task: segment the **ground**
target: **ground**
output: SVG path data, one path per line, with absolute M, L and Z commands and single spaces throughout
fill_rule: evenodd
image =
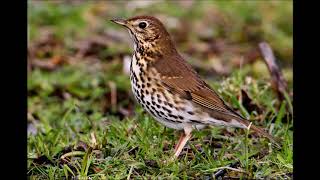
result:
M 227 170 L 220 176 L 226 178 L 253 178 L 288 179 L 292 178 L 292 135 L 293 131 L 292 102 L 292 1 L 218 1 L 213 3 L 208 1 L 179 1 L 168 3 L 146 1 L 132 2 L 109 2 L 101 1 L 88 3 L 79 1 L 51 2 L 29 1 L 28 8 L 28 173 L 29 179 L 59 179 L 76 177 L 86 179 L 142 179 L 146 178 L 175 179 L 211 179 L 218 170 Z M 129 17 L 143 14 L 152 15 L 161 19 L 176 43 L 179 51 L 207 82 L 212 87 L 216 90 L 231 107 L 251 121 L 282 140 L 282 149 L 273 148 L 268 140 L 251 131 L 229 128 L 213 127 L 200 131 L 195 131 L 192 138 L 180 157 L 174 161 L 170 160 L 173 154 L 174 145 L 179 139 L 179 132 L 166 128 L 159 124 L 136 103 L 131 92 L 129 77 L 127 73 L 132 51 L 132 44 L 127 31 L 108 21 L 115 17 Z M 267 42 L 273 50 L 288 86 L 284 98 L 279 97 L 277 89 L 273 87 L 269 71 L 259 51 L 258 44 L 263 41 Z M 234 162 L 235 166 L 227 167 Z

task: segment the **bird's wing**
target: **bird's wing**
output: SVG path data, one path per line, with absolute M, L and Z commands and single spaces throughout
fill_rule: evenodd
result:
M 183 98 L 190 100 L 204 109 L 204 110 L 217 119 L 222 120 L 227 122 L 233 119 L 241 123 L 247 127 L 249 126 L 250 122 L 234 111 L 224 103 L 224 102 L 214 90 L 202 80 L 189 64 L 187 64 L 181 56 L 175 55 L 177 56 L 171 56 L 161 60 L 155 61 L 154 67 L 160 75 L 161 81 L 166 88 L 170 91 L 177 93 Z M 251 129 L 259 133 L 273 141 L 279 148 L 281 143 L 279 139 L 275 138 L 257 126 L 251 125 Z
M 191 101 L 214 112 L 214 114 L 224 118 L 220 120 L 228 120 L 235 119 L 239 120 L 243 118 L 226 105 L 224 102 L 214 90 L 210 88 L 210 86 L 205 83 L 192 68 L 189 64 L 186 63 L 184 59 L 181 56 L 177 55 L 175 56 L 171 56 L 164 59 L 159 60 L 155 61 L 154 66 L 159 74 L 161 81 L 166 88 L 170 91 L 177 93 L 182 97 Z

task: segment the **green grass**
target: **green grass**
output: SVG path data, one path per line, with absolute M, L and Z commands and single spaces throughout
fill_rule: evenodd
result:
M 28 157 L 36 158 L 43 155 L 52 161 L 55 165 L 38 165 L 33 163 L 31 158 L 28 162 L 29 164 L 30 175 L 45 177 L 54 176 L 54 179 L 63 177 L 67 174 L 84 174 L 95 179 L 104 176 L 108 178 L 127 178 L 131 169 L 131 177 L 145 176 L 166 178 L 194 176 L 210 176 L 218 167 L 222 167 L 235 160 L 240 160 L 242 168 L 252 173 L 252 177 L 271 177 L 275 173 L 274 177 L 286 177 L 282 174 L 292 172 L 292 131 L 288 130 L 292 125 L 292 120 L 285 124 L 281 121 L 284 115 L 283 108 L 271 115 L 264 114 L 273 111 L 267 107 L 262 116 L 269 116 L 260 125 L 269 129 L 270 117 L 276 116 L 273 133 L 276 137 L 283 137 L 284 147 L 280 152 L 274 152 L 260 160 L 248 159 L 246 152 L 250 154 L 268 147 L 268 141 L 260 138 L 246 138 L 245 131 L 231 129 L 232 136 L 223 135 L 223 128 L 214 128 L 199 132 L 195 132 L 194 137 L 190 144 L 192 151 L 189 156 L 183 156 L 177 162 L 168 164 L 163 162 L 170 159 L 173 153 L 172 149 L 178 138 L 178 134 L 170 129 L 166 129 L 157 123 L 138 106 L 135 110 L 136 114 L 132 117 L 120 119 L 116 116 L 103 114 L 99 105 L 103 100 L 93 96 L 99 96 L 99 91 L 108 91 L 108 89 L 100 90 L 90 86 L 74 92 L 91 91 L 86 100 L 82 100 L 76 97 L 72 97 L 66 100 L 62 100 L 49 94 L 50 88 L 38 90 L 48 96 L 43 98 L 39 95 L 29 97 L 29 112 L 38 117 L 39 122 L 34 121 L 38 130 L 37 136 L 28 135 Z M 65 147 L 77 145 L 80 140 L 90 145 L 92 131 L 97 137 L 97 151 L 101 151 L 103 157 L 98 158 L 93 155 L 81 155 L 78 163 L 71 163 L 72 167 L 76 167 L 77 171 L 66 170 L 68 166 L 59 167 L 61 152 Z M 84 84 L 85 79 L 89 80 L 90 74 L 86 73 L 84 67 L 68 75 L 79 85 Z M 269 88 L 259 95 L 253 93 L 253 96 L 261 97 L 255 100 L 262 104 L 270 99 L 271 89 Z M 227 83 L 223 90 L 232 97 L 223 96 L 227 99 L 237 98 L 232 94 L 240 90 L 236 87 L 233 91 Z M 221 144 L 222 148 L 213 148 L 211 144 L 202 142 L 206 138 Z M 201 154 L 194 146 L 200 143 L 205 153 Z M 224 81 L 233 83 L 237 79 L 235 75 Z M 59 73 L 54 73 L 51 79 L 59 79 Z M 92 168 L 99 168 L 103 172 L 93 172 Z M 92 110 L 93 114 L 87 115 L 88 109 Z M 266 85 L 262 84 L 258 89 L 262 90 Z M 234 101 L 233 107 L 237 107 L 238 101 Z M 254 88 L 249 85 L 238 84 L 250 88 Z M 148 163 L 152 162 L 155 167 L 150 167 Z M 63 68 L 59 71 L 69 71 Z M 85 159 L 89 164 L 83 164 Z M 72 85 L 69 91 L 72 92 Z M 45 77 L 45 72 L 41 75 Z M 54 171 L 53 175 L 49 174 Z
M 53 70 L 47 70 L 34 66 L 28 74 L 28 176 L 32 179 L 71 179 L 76 176 L 82 179 L 90 178 L 95 179 L 180 179 L 210 178 L 217 170 L 222 169 L 234 162 L 239 162 L 237 169 L 246 173 L 228 169 L 227 177 L 283 179 L 291 178 L 293 170 L 292 164 L 293 120 L 290 114 L 291 102 L 290 95 L 281 103 L 271 88 L 270 79 L 267 69 L 260 59 L 252 64 L 245 64 L 239 67 L 229 66 L 232 70 L 227 76 L 213 75 L 201 69 L 200 74 L 236 110 L 252 120 L 253 124 L 263 127 L 277 137 L 281 137 L 283 145 L 282 149 L 276 150 L 271 147 L 269 141 L 245 130 L 228 128 L 214 127 L 199 131 L 194 131 L 187 153 L 182 155 L 175 161 L 170 161 L 175 144 L 179 138 L 179 132 L 166 128 L 158 123 L 133 101 L 128 74 L 124 74 L 122 61 L 123 55 L 130 55 L 131 49 L 130 44 L 109 39 L 104 47 L 98 47 L 97 53 L 90 55 L 83 55 L 73 61 L 79 51 L 76 46 L 81 40 L 90 41 L 91 36 L 100 35 L 105 31 L 128 35 L 126 31 L 108 22 L 111 17 L 123 16 L 127 17 L 140 13 L 177 17 L 181 20 L 190 19 L 189 26 L 203 22 L 208 29 L 215 27 L 210 38 L 220 38 L 229 43 L 236 44 L 238 49 L 245 50 L 249 47 L 256 47 L 257 39 L 267 40 L 273 48 L 283 68 L 290 92 L 292 91 L 292 2 L 251 2 L 241 3 L 237 1 L 213 3 L 209 1 L 200 2 L 191 7 L 192 14 L 176 3 L 154 5 L 152 11 L 148 8 L 129 9 L 122 3 L 84 3 L 73 5 L 62 3 L 43 3 L 32 0 L 29 4 L 29 45 L 35 47 L 34 58 L 43 61 L 49 61 L 57 52 L 61 54 L 66 62 Z M 202 42 L 195 28 L 189 28 L 188 39 L 177 44 L 179 51 L 192 56 L 192 63 L 205 62 L 213 55 L 202 51 L 197 45 Z M 43 46 L 36 46 L 43 37 L 42 32 L 47 30 L 52 33 L 57 46 L 49 46 L 48 50 Z M 241 89 L 247 92 L 252 102 L 258 109 L 250 109 L 248 105 L 239 100 Z M 218 24 L 221 19 L 208 20 L 206 13 L 212 13 L 212 8 L 226 23 Z M 116 84 L 117 104 L 111 104 L 112 91 L 110 87 L 110 83 Z M 230 62 L 224 53 L 216 55 L 228 67 Z M 169 29 L 169 33 L 180 32 L 181 28 Z M 93 16 L 98 23 L 94 26 L 89 16 Z M 251 156 L 262 152 L 269 152 L 264 156 Z M 188 49 L 194 45 L 196 52 L 191 53 Z M 243 54 L 230 53 L 238 58 Z M 123 109 L 130 113 L 124 113 Z

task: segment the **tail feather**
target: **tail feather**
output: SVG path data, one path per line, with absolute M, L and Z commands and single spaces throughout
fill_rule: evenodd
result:
M 232 112 L 235 116 L 237 121 L 242 124 L 246 126 L 247 128 L 250 125 L 250 127 L 250 129 L 251 129 L 258 133 L 267 138 L 276 145 L 277 148 L 281 148 L 281 144 L 280 141 L 282 141 L 278 138 L 273 137 L 273 136 L 266 132 L 262 129 L 261 128 L 256 126 L 252 124 L 251 125 L 250 124 L 250 122 L 251 121 L 249 121 L 242 116 L 236 112 L 231 108 L 227 106 L 226 106 L 230 112 Z
M 265 131 L 263 129 L 252 124 L 250 125 L 250 129 L 251 129 L 256 132 L 267 138 L 273 143 L 274 143 L 274 146 L 275 144 L 277 148 L 281 148 L 280 141 L 280 139 L 275 137 L 274 137 Z M 245 121 L 241 121 L 248 127 L 250 123 L 250 122 L 246 120 Z

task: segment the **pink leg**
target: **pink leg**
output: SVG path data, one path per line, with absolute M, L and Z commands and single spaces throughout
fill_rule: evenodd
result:
M 185 145 L 188 141 L 192 135 L 191 134 L 192 128 L 188 126 L 184 129 L 184 133 L 181 136 L 178 143 L 175 148 L 175 152 L 174 156 L 177 157 L 179 156 L 181 152 Z
M 183 131 L 181 134 L 178 142 L 175 146 L 174 152 L 175 151 L 176 152 L 179 145 L 182 141 L 182 139 L 183 139 L 185 135 Z

